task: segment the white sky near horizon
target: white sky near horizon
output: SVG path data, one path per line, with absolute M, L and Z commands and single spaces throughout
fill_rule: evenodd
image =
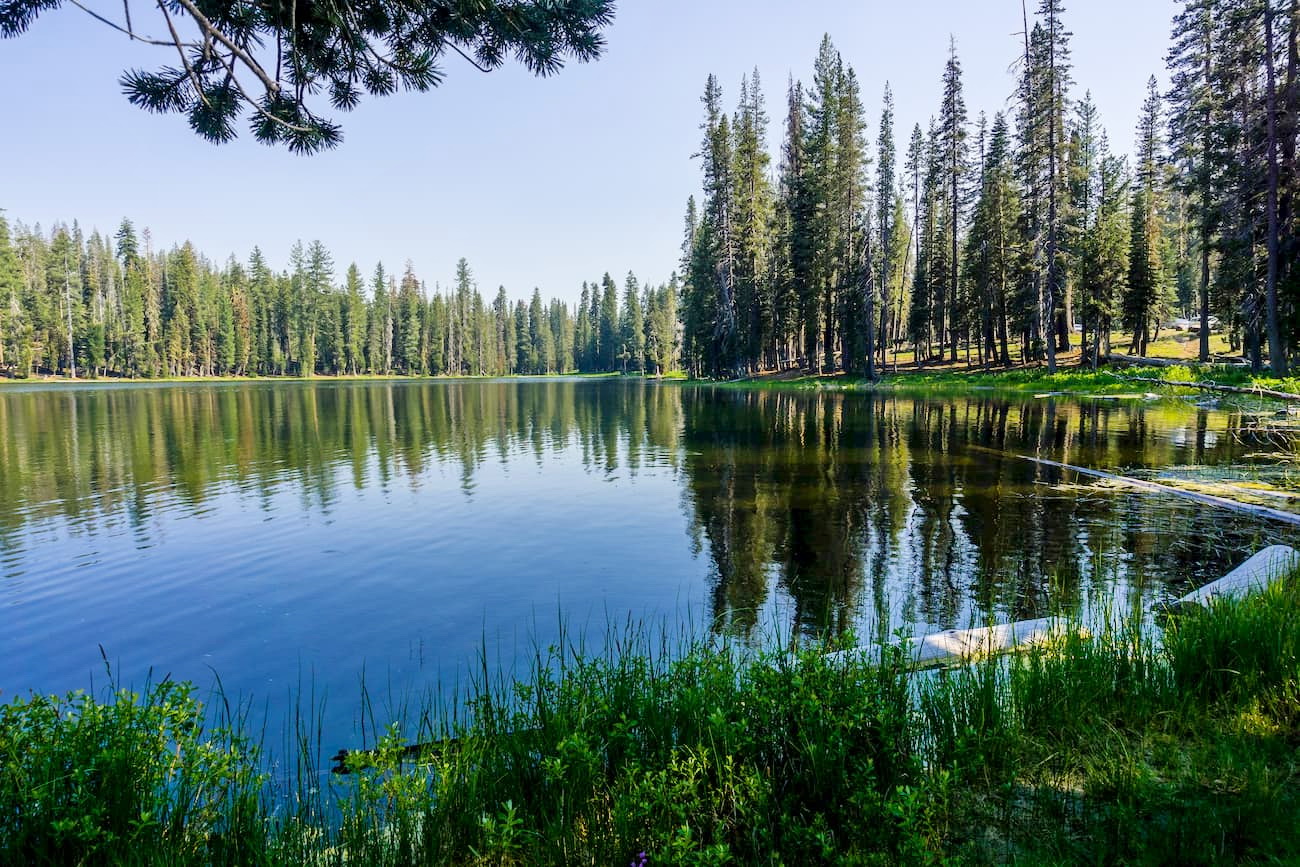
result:
M 894 88 L 898 147 L 937 110 L 950 36 L 958 42 L 971 118 L 1009 108 L 1021 38 L 1021 4 L 1015 0 L 932 0 L 928 3 L 729 0 L 622 0 L 608 34 L 607 53 L 598 63 L 569 66 L 555 77 L 537 80 L 513 64 L 484 76 L 463 62 L 448 61 L 444 85 L 428 93 L 364 99 L 357 111 L 340 115 L 345 141 L 334 151 L 305 158 L 256 143 L 246 132 L 233 144 L 214 146 L 195 137 L 181 115 L 150 115 L 128 104 L 117 81 L 123 69 L 175 63 L 175 52 L 134 44 L 70 5 L 42 15 L 26 34 L 0 43 L 0 210 L 28 224 L 78 220 L 84 229 L 111 233 L 126 215 L 164 248 L 188 240 L 218 263 L 260 246 L 273 266 L 284 267 L 294 240 L 320 239 L 335 257 L 337 279 L 354 260 L 367 275 L 379 260 L 392 272 L 409 260 L 429 287 L 451 283 L 458 258 L 466 257 L 485 296 L 503 284 L 512 298 L 525 298 L 537 285 L 545 296 L 576 300 L 582 281 L 634 271 L 643 283 L 665 281 L 677 263 L 686 198 L 699 189 L 700 96 L 708 73 L 719 75 L 728 107 L 734 107 L 741 76 L 758 67 L 771 117 L 769 149 L 778 149 L 788 75 L 808 81 L 820 38 L 828 32 L 862 84 L 873 150 L 885 80 Z M 1076 97 L 1091 89 L 1114 150 L 1128 152 L 1149 76 L 1165 81 L 1164 61 L 1176 0 L 1075 0 L 1067 2 L 1066 25 L 1071 29 Z M 120 16 L 120 3 L 88 0 L 88 5 L 108 17 Z M 133 12 L 138 30 L 146 12 Z

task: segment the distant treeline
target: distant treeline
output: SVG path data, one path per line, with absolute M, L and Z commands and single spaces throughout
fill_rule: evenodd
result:
M 535 289 L 529 302 L 509 300 L 503 286 L 489 303 L 482 295 L 464 258 L 457 265 L 455 282 L 449 291 L 430 291 L 408 265 L 400 279 L 379 264 L 367 279 L 354 263 L 337 284 L 332 256 L 319 242 L 293 246 L 288 271 L 275 272 L 256 247 L 247 261 L 214 266 L 188 243 L 157 253 L 126 219 L 111 239 L 95 231 L 86 238 L 77 224 L 59 225 L 48 233 L 0 218 L 0 374 L 22 377 L 44 373 L 131 377 L 343 374 L 494 375 L 624 371 L 657 374 L 677 368 L 676 276 L 667 285 L 642 287 L 630 272 L 621 290 L 609 275 L 583 286 L 577 308 L 557 299 L 546 303 Z
M 858 77 L 827 36 L 817 56 L 811 86 L 791 80 L 775 179 L 766 134 L 768 117 L 757 71 L 742 80 L 735 114 L 727 115 L 717 79 L 710 76 L 704 93 L 703 200 L 688 204 L 683 272 L 684 349 L 687 368 L 712 377 L 791 366 L 872 376 L 892 351 L 913 351 L 919 361 L 970 359 L 992 364 L 1041 359 L 1054 368 L 1057 353 L 1081 346 L 1094 357 L 1107 353 L 1110 333 L 1123 330 L 1138 354 L 1173 314 L 1200 319 L 1200 360 L 1209 360 L 1208 320 L 1217 315 L 1234 351 L 1283 373 L 1300 337 L 1300 123 L 1300 5 L 1269 0 L 1179 0 L 1168 57 L 1172 88 L 1162 94 L 1151 77 L 1131 159 L 1112 151 L 1091 94 L 1072 79 L 1070 34 L 1062 0 L 1043 0 L 1009 55 L 1019 74 L 1009 111 L 971 117 L 965 103 L 962 68 L 954 42 L 941 78 L 942 91 L 927 129 L 917 124 L 901 155 L 895 143 L 893 99 L 886 83 L 874 151 L 869 147 L 866 112 Z

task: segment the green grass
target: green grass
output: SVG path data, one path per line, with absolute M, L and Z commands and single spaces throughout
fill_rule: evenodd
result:
M 644 852 L 648 864 L 1296 863 L 1300 850 L 1300 589 L 1294 580 L 1243 602 L 1225 602 L 1171 623 L 1162 640 L 1132 624 L 1105 625 L 1038 650 L 952 669 L 914 675 L 891 653 L 881 667 L 824 657 L 826 646 L 760 655 L 727 645 L 664 646 L 635 628 L 613 637 L 604 653 L 588 657 L 557 648 L 537 651 L 529 674 L 517 681 L 482 679 L 449 704 L 436 696 L 397 713 L 374 753 L 354 757 L 349 777 L 323 777 L 309 723 L 299 724 L 288 783 L 266 774 L 267 757 L 243 734 L 240 712 L 221 705 L 216 726 L 185 685 L 161 684 L 136 695 L 36 697 L 0 708 L 0 863 L 339 864 L 631 864 Z M 412 761 L 400 731 L 421 742 L 441 742 Z
M 780 379 L 759 378 L 722 382 L 691 381 L 695 384 L 732 389 L 747 389 L 859 391 L 953 394 L 982 390 L 1009 393 L 1059 393 L 1086 395 L 1142 394 L 1158 388 L 1165 394 L 1204 393 L 1194 389 L 1160 385 L 1142 381 L 1154 379 L 1166 382 L 1201 382 L 1300 393 L 1300 379 L 1256 376 L 1239 367 L 1191 364 L 1168 367 L 1102 368 L 1097 371 L 1063 366 L 1053 375 L 1041 367 L 983 371 L 962 369 L 908 370 L 883 375 L 878 381 L 842 375 L 808 376 Z

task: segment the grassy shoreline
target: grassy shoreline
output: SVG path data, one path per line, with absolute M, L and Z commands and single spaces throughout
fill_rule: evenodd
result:
M 290 735 L 289 784 L 273 781 L 238 709 L 225 708 L 213 724 L 189 685 L 164 683 L 140 695 L 35 697 L 0 706 L 0 860 L 6 863 L 367 864 L 1195 863 L 1294 862 L 1300 851 L 1300 617 L 1300 588 L 1294 578 L 1265 593 L 1175 621 L 1159 643 L 1134 623 L 1113 625 L 1021 655 L 915 676 L 892 654 L 881 667 L 823 657 L 826 646 L 762 655 L 703 644 L 670 651 L 632 629 L 601 656 L 584 658 L 561 649 L 539 651 L 529 676 L 518 682 L 480 682 L 449 705 L 440 698 L 406 710 L 349 777 L 322 776 L 321 750 L 307 723 Z M 421 741 L 443 741 L 411 762 L 399 730 Z
M 426 382 L 430 383 L 515 381 L 600 380 L 639 381 L 732 389 L 819 390 L 850 392 L 929 392 L 937 394 L 956 394 L 978 391 L 1037 394 L 1045 392 L 1091 396 L 1141 396 L 1156 388 L 1163 395 L 1207 394 L 1195 389 L 1137 380 L 1190 381 L 1300 393 L 1300 378 L 1279 378 L 1253 374 L 1236 367 L 1191 364 L 1168 367 L 1102 368 L 1095 372 L 1085 368 L 1063 366 L 1053 375 L 1041 367 L 1024 367 L 1002 370 L 952 368 L 908 369 L 885 373 L 875 381 L 843 374 L 767 375 L 728 381 L 690 379 L 680 370 L 660 377 L 615 373 L 576 373 L 508 376 L 380 375 L 376 374 L 297 376 L 208 376 L 141 378 L 110 377 L 69 379 L 62 377 L 0 378 L 0 388 L 19 386 L 77 386 L 190 384 L 194 385 L 256 383 L 321 384 L 361 382 Z
M 1042 367 L 1015 368 L 1007 370 L 952 369 L 948 368 L 902 370 L 884 374 L 877 381 L 840 374 L 787 377 L 759 377 L 719 382 L 692 380 L 692 384 L 741 389 L 809 390 L 814 389 L 850 392 L 931 392 L 939 394 L 953 394 L 974 391 L 992 391 L 1012 393 L 1051 393 L 1111 396 L 1124 394 L 1138 396 L 1159 388 L 1163 395 L 1209 394 L 1210 392 L 1170 384 L 1162 385 L 1141 380 L 1186 381 L 1300 393 L 1300 379 L 1255 376 L 1239 368 L 1216 365 L 1169 367 L 1102 368 L 1095 372 L 1088 368 L 1062 367 L 1054 375 Z

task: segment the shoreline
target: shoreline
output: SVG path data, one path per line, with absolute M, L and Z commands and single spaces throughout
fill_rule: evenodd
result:
M 906 651 L 896 648 L 869 662 L 857 654 L 825 655 L 856 646 L 856 639 L 765 652 L 699 642 L 668 653 L 631 627 L 625 641 L 591 658 L 562 647 L 542 651 L 519 679 L 471 683 L 455 715 L 436 697 L 405 696 L 390 724 L 373 730 L 358 752 L 340 754 L 346 774 L 329 773 L 329 750 L 305 728 L 284 738 L 289 755 L 272 757 L 246 729 L 242 706 L 205 709 L 191 684 L 163 682 L 146 691 L 21 697 L 0 706 L 0 859 L 17 863 L 428 863 L 505 864 L 628 863 L 644 852 L 642 863 L 929 863 L 938 856 L 959 863 L 1130 861 L 1149 851 L 1175 852 L 1191 863 L 1300 858 L 1300 753 L 1300 663 L 1300 585 L 1293 574 L 1257 594 L 1177 615 L 1159 641 L 1136 619 L 1107 622 L 1092 636 L 1073 630 L 1007 657 L 978 659 L 914 674 Z

